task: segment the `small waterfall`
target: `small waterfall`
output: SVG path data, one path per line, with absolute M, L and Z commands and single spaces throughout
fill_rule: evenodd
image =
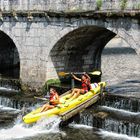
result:
M 74 136 L 76 132 L 78 137 L 79 136 L 82 135 L 83 140 L 87 138 L 88 139 L 104 140 L 140 140 L 140 138 L 138 138 L 134 136 L 129 136 L 125 134 L 115 133 L 117 132 L 107 131 L 102 129 L 98 129 L 94 127 L 82 124 L 75 124 L 73 123 L 69 125 L 69 128 L 75 129 L 73 130 L 73 134 Z M 80 133 L 81 132 L 83 133 Z
M 106 120 L 102 121 L 102 129 L 103 129 L 110 132 L 111 131 L 117 133 L 125 134 L 131 136 L 139 137 L 140 139 L 140 124 L 136 124 L 127 122 L 119 121 L 111 119 L 104 119 Z
M 105 100 L 101 102 L 101 105 L 105 106 L 114 107 L 112 108 L 122 109 L 133 112 L 140 112 L 140 100 L 135 98 L 133 99 L 126 98 L 124 97 L 120 97 L 111 95 L 107 95 L 109 96 L 106 96 Z
M 7 107 L 15 108 L 16 109 L 22 109 L 25 105 L 29 106 L 33 106 L 34 104 L 35 103 L 24 101 L 26 100 L 19 100 L 14 98 L 10 98 L 1 96 L 0 99 L 0 105 Z
M 121 134 L 115 133 L 111 131 L 108 131 L 100 130 L 98 133 L 102 139 L 106 139 L 109 140 L 107 139 L 112 140 L 140 140 L 140 138 L 135 137 L 126 135 L 125 134 Z
M 15 122 L 14 125 L 9 128 L 1 129 L 0 130 L 0 139 L 3 140 L 20 139 L 28 137 L 28 138 L 31 137 L 37 137 L 39 133 L 40 134 L 53 133 L 58 133 L 60 132 L 59 129 L 60 118 L 56 117 L 54 117 L 49 120 L 43 119 L 41 120 L 37 123 L 32 126 L 26 126 L 26 125 L 22 123 L 20 116 L 19 116 Z M 49 122 L 49 126 L 48 128 L 48 124 Z M 20 122 L 19 120 L 20 118 Z
M 0 96 L 0 105 L 4 107 L 11 107 L 9 108 L 24 110 L 22 109 L 26 108 L 26 110 L 30 111 L 36 108 L 44 103 L 44 101 L 42 102 L 43 101 L 39 101 L 33 98 L 26 98 L 22 97 L 22 98 L 18 96 L 16 98 L 16 96 L 9 98 L 4 96 Z
M 87 109 L 79 114 L 78 119 L 74 118 L 74 121 L 72 121 L 76 124 L 81 124 L 98 128 L 98 129 L 102 129 L 106 131 L 111 132 L 122 134 L 130 136 L 139 137 L 140 139 L 140 101 L 136 99 L 132 99 L 132 100 L 127 98 L 112 96 L 107 96 L 103 102 L 99 104 L 94 105 L 90 108 Z
M 13 79 L 7 78 L 9 79 L 5 78 L 1 78 L 0 76 L 0 93 L 5 92 L 12 92 L 13 93 L 21 91 L 20 90 L 21 84 L 20 86 L 20 81 L 17 79 Z

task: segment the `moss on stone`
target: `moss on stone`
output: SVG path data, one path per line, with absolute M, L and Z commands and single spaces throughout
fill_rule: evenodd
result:
M 60 85 L 61 83 L 62 82 L 58 79 L 48 79 L 50 80 L 46 81 L 43 87 L 43 92 L 44 92 L 49 89 L 49 86 L 52 85 Z

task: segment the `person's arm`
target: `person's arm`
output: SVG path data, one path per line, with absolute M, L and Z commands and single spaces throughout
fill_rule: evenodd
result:
M 81 79 L 77 77 L 73 74 L 72 75 L 75 80 L 81 81 Z
M 90 76 L 86 73 L 85 74 L 89 80 L 90 81 L 91 80 Z

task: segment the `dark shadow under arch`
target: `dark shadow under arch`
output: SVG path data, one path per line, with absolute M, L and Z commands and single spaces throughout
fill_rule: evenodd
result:
M 117 35 L 111 31 L 108 30 L 108 29 L 96 26 L 83 26 L 85 27 L 81 27 L 70 32 L 58 41 L 56 44 L 52 49 L 50 53 L 50 56 L 54 66 L 57 72 L 62 71 L 72 72 L 76 72 L 78 71 L 80 72 L 85 71 L 87 72 L 97 70 L 101 70 L 101 57 L 102 51 L 107 43 L 114 37 Z
M 19 54 L 16 46 L 15 45 L 15 44 L 11 38 L 6 34 L 2 31 L 0 31 L 0 76 L 4 77 L 19 78 L 20 74 L 20 63 Z

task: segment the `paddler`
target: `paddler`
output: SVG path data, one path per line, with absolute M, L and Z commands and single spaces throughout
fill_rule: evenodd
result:
M 60 102 L 59 96 L 57 92 L 54 88 L 50 88 L 50 94 L 49 101 L 49 105 L 48 103 L 44 105 L 42 106 L 44 107 L 42 107 L 40 112 L 43 112 L 53 108 L 57 106 L 55 105 L 58 105 Z
M 69 98 L 67 99 L 71 98 L 74 99 L 78 97 L 80 94 L 84 94 L 88 92 L 91 88 L 91 84 L 90 81 L 91 79 L 88 74 L 84 73 L 81 78 L 81 79 L 76 76 L 73 74 L 72 75 L 74 79 L 81 82 L 82 89 L 81 87 L 81 89 L 77 88 L 74 88 Z

